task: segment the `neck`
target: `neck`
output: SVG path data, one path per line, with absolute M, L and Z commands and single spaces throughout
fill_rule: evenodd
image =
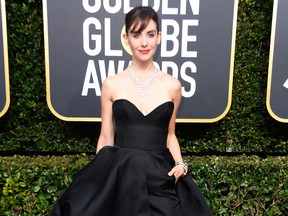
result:
M 134 74 L 140 77 L 144 77 L 149 76 L 154 73 L 155 69 L 155 65 L 151 62 L 144 64 L 139 64 L 135 62 L 131 62 L 133 63 L 129 66 L 131 70 L 132 70 Z

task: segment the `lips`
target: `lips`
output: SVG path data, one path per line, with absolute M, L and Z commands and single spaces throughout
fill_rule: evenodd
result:
M 149 53 L 150 50 L 139 50 L 139 51 L 141 54 L 145 54 Z

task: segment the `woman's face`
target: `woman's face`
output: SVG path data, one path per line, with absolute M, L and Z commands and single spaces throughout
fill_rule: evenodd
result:
M 152 60 L 157 48 L 157 45 L 160 43 L 161 35 L 157 30 L 156 23 L 152 20 L 151 19 L 149 23 L 147 26 L 141 33 L 135 32 L 130 32 L 130 28 L 128 32 L 128 35 L 124 34 L 124 38 L 127 44 L 130 47 L 133 57 L 134 60 L 143 61 L 147 61 Z M 137 31 L 137 28 L 134 29 Z M 131 26 L 132 30 L 133 26 Z

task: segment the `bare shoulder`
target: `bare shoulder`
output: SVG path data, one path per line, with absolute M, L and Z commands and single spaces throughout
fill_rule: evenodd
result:
M 179 90 L 181 88 L 181 84 L 179 80 L 169 74 L 168 74 L 164 72 L 160 73 L 162 74 L 162 79 L 164 84 L 172 90 L 175 91 L 175 90 Z
M 107 88 L 112 89 L 118 86 L 119 86 L 119 85 L 123 79 L 123 72 L 121 72 L 115 75 L 111 76 L 110 76 L 105 79 L 103 83 L 102 88 Z
M 177 102 L 175 103 L 179 104 L 181 100 L 181 82 L 176 78 L 172 76 L 171 75 L 164 72 L 162 72 L 161 75 L 162 78 L 161 79 L 163 84 L 167 90 L 168 93 L 171 98 L 171 100 Z
M 117 89 L 120 87 L 123 82 L 124 77 L 123 76 L 123 72 L 121 72 L 117 74 L 112 76 L 107 77 L 104 81 L 102 85 L 102 89 L 101 93 L 105 98 L 109 98 L 111 101 L 114 98 L 116 93 L 117 93 Z

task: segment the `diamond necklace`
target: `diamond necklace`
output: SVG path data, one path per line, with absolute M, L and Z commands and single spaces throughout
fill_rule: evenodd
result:
M 156 76 L 158 71 L 157 66 L 153 74 L 149 80 L 145 83 L 142 83 L 136 75 L 130 70 L 130 65 L 128 68 L 128 74 L 132 79 L 136 88 L 139 92 L 142 97 L 145 97 L 151 86 L 156 80 Z

